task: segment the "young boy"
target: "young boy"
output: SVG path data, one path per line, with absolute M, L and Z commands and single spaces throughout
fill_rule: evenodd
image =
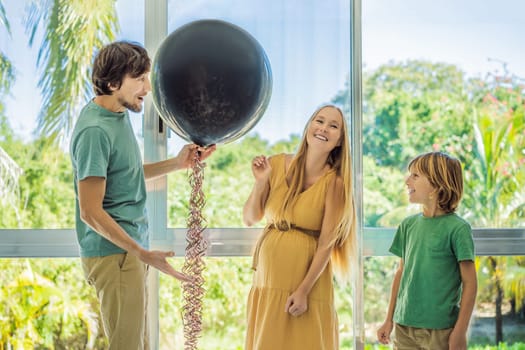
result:
M 389 305 L 386 320 L 377 332 L 379 343 L 386 344 L 390 343 L 390 334 L 395 325 L 394 349 L 462 350 L 467 348 L 466 333 L 475 302 L 477 290 L 477 280 L 474 260 L 475 256 L 471 228 L 469 224 L 455 213 L 463 192 L 463 182 L 461 164 L 457 159 L 440 152 L 433 152 L 420 155 L 411 161 L 408 168 L 409 172 L 406 182 L 410 203 L 420 203 L 424 212 L 405 218 L 398 228 L 389 252 L 401 258 L 398 269 L 393 280 Z

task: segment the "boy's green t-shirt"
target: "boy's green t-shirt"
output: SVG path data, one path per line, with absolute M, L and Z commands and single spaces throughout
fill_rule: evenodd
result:
M 406 218 L 398 228 L 389 252 L 403 259 L 404 266 L 399 288 L 394 315 L 394 322 L 402 325 L 420 328 L 435 329 L 444 329 L 453 327 L 457 321 L 462 284 L 459 266 L 459 261 L 474 260 L 475 256 L 471 226 L 463 219 L 454 213 L 429 218 L 419 214 Z
M 70 152 L 74 173 L 74 185 L 77 196 L 76 203 L 76 231 L 82 257 L 106 256 L 125 252 L 123 250 L 100 235 L 82 221 L 80 217 L 78 198 L 78 181 L 91 176 L 106 178 L 106 191 L 103 201 L 103 208 L 138 244 L 147 249 L 149 248 L 148 224 L 146 209 L 146 190 L 142 157 L 129 118 L 129 112 L 115 113 L 105 109 L 91 101 L 82 110 L 74 129 L 70 145 Z

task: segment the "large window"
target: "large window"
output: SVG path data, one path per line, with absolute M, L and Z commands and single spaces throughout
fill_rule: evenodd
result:
M 153 56 L 164 38 L 182 25 L 201 19 L 221 19 L 242 27 L 258 40 L 269 58 L 274 80 L 269 108 L 254 129 L 234 143 L 222 145 L 205 167 L 204 188 L 207 202 L 204 210 L 211 246 L 207 260 L 202 348 L 243 348 L 246 295 L 251 284 L 250 253 L 261 227 L 248 229 L 241 222 L 241 208 L 252 183 L 248 160 L 255 155 L 294 151 L 308 117 L 321 104 L 331 102 L 342 106 L 351 126 L 357 206 L 359 214 L 360 267 L 352 288 L 336 287 L 342 349 L 362 349 L 365 345 L 377 347 L 374 330 L 383 321 L 393 273 L 399 260 L 387 253 L 395 228 L 404 217 L 419 209 L 408 204 L 404 183 L 407 161 L 418 153 L 439 149 L 459 157 L 465 168 L 465 196 L 458 212 L 473 225 L 478 258 L 479 298 L 469 336 L 474 343 L 484 344 L 525 342 L 522 328 L 525 239 L 524 104 L 525 59 L 519 34 L 523 32 L 525 9 L 520 0 L 489 1 L 397 2 L 346 0 L 197 1 L 167 0 L 99 1 L 94 9 L 86 1 L 48 1 L 44 2 L 0 0 L 0 228 L 1 302 L 18 332 L 9 334 L 11 343 L 28 338 L 33 346 L 71 346 L 89 343 L 102 349 L 104 342 L 100 326 L 97 337 L 89 339 L 89 331 L 97 329 L 97 305 L 93 290 L 83 282 L 74 230 L 73 182 L 67 149 L 68 132 L 79 109 L 92 95 L 87 79 L 94 48 L 82 45 L 125 39 L 143 43 Z M 153 248 L 176 250 L 175 267 L 183 265 L 189 192 L 188 173 L 178 172 L 149 186 L 149 209 Z M 177 281 L 152 273 L 150 313 L 153 318 L 153 347 L 163 349 L 183 348 L 180 311 L 180 287 Z M 146 162 L 159 160 L 175 154 L 185 142 L 169 131 L 159 133 L 159 119 L 151 100 L 147 100 L 145 111 L 131 116 Z M 24 315 L 14 314 L 23 300 L 28 301 Z M 54 13 L 67 13 L 62 22 L 52 21 Z M 81 23 L 90 25 L 84 30 L 71 30 Z M 66 305 L 74 305 L 75 311 L 63 312 Z M 77 70 L 60 71 L 64 67 L 82 67 Z M 21 322 L 34 333 L 23 332 Z M 59 327 L 67 318 L 69 327 Z
M 248 161 L 256 154 L 269 154 L 277 152 L 290 152 L 295 149 L 306 122 L 316 108 L 323 104 L 343 99 L 350 93 L 345 85 L 349 74 L 350 36 L 349 0 L 340 0 L 324 2 L 312 1 L 289 1 L 273 0 L 264 2 L 231 0 L 225 1 L 201 1 L 197 3 L 175 0 L 168 2 L 167 33 L 196 20 L 209 19 L 223 20 L 242 28 L 251 34 L 262 46 L 270 62 L 273 79 L 271 99 L 264 115 L 247 136 L 231 144 L 220 145 L 220 151 L 208 163 L 205 186 L 208 190 L 208 212 L 209 227 L 241 227 L 240 209 L 250 189 L 252 179 Z M 185 227 L 184 216 L 175 210 L 184 207 L 183 202 L 189 197 L 181 192 L 181 183 L 185 182 L 182 174 L 168 185 L 168 218 L 170 227 Z M 173 134 L 168 140 L 169 150 L 177 151 L 181 142 L 180 138 Z
M 395 228 L 404 217 L 420 209 L 408 204 L 404 181 L 408 161 L 417 154 L 435 150 L 447 152 L 459 158 L 464 166 L 465 184 L 464 197 L 458 211 L 475 229 L 479 286 L 478 299 L 470 332 L 471 343 L 524 342 L 525 335 L 521 330 L 523 301 L 516 283 L 523 283 L 524 265 L 521 256 L 495 256 L 506 239 L 517 234 L 515 243 L 520 249 L 505 249 L 505 254 L 523 254 L 523 228 L 525 224 L 523 206 L 525 140 L 523 136 L 525 63 L 518 33 L 523 29 L 523 4 L 518 1 L 503 1 L 496 5 L 486 1 L 442 1 L 437 3 L 406 0 L 400 2 L 362 1 L 363 85 L 363 133 L 364 223 L 366 227 Z M 367 257 L 364 263 L 366 342 L 375 342 L 375 330 L 384 320 L 388 300 L 377 296 L 388 293 L 398 259 L 390 257 Z M 385 256 L 392 237 L 390 233 L 381 250 Z M 381 231 L 368 230 L 369 235 Z
M 255 155 L 294 151 L 302 134 L 305 123 L 317 107 L 324 104 L 348 99 L 349 92 L 345 85 L 350 69 L 350 2 L 345 0 L 324 2 L 314 1 L 244 1 L 232 0 L 219 2 L 213 1 L 202 1 L 197 3 L 175 0 L 170 0 L 168 4 L 167 34 L 192 21 L 204 19 L 219 19 L 237 25 L 250 33 L 262 46 L 270 62 L 273 80 L 272 93 L 269 105 L 264 115 L 248 135 L 232 143 L 219 146 L 219 150 L 206 163 L 204 182 L 207 203 L 203 212 L 212 237 L 211 254 L 233 256 L 207 260 L 207 269 L 212 274 L 220 268 L 226 275 L 237 276 L 238 286 L 224 286 L 224 278 L 208 278 L 206 287 L 209 292 L 203 312 L 205 323 L 203 348 L 243 348 L 245 316 L 244 309 L 251 280 L 250 260 L 238 255 L 250 255 L 252 244 L 260 232 L 259 229 L 244 229 L 241 218 L 242 207 L 251 189 L 253 179 L 249 165 Z M 167 216 L 168 226 L 175 228 L 175 245 L 183 255 L 184 238 L 190 188 L 185 172 L 172 175 L 168 180 Z M 350 346 L 353 340 L 351 321 L 351 313 L 347 312 L 341 319 L 343 342 Z M 224 330 L 216 318 L 215 304 L 221 300 L 230 300 L 220 306 L 221 313 L 235 316 Z M 177 151 L 182 141 L 173 134 L 168 139 L 168 153 Z M 161 291 L 177 288 L 171 280 L 161 277 L 160 282 Z M 170 340 L 168 329 L 161 329 L 160 346 L 169 346 Z M 163 298 L 161 292 L 159 300 L 161 310 L 167 309 L 174 301 L 169 298 Z M 343 307 L 350 310 L 350 296 L 341 292 Z M 177 340 L 181 337 L 180 327 L 176 328 Z

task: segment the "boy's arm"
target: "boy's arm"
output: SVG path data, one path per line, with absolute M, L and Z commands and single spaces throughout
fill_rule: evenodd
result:
M 393 280 L 391 289 L 389 305 L 386 318 L 383 324 L 377 332 L 377 337 L 379 342 L 383 344 L 388 344 L 390 341 L 390 335 L 392 331 L 393 327 L 393 319 L 400 282 L 402 276 L 403 270 L 403 259 L 400 259 L 399 265 Z
M 462 292 L 459 315 L 449 340 L 449 345 L 451 350 L 462 349 L 466 349 L 466 335 L 470 319 L 474 308 L 477 292 L 477 276 L 474 261 L 471 260 L 459 261 L 462 284 Z

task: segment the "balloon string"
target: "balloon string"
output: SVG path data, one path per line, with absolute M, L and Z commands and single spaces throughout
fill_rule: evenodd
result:
M 182 283 L 182 291 L 184 300 L 183 311 L 183 325 L 185 341 L 184 350 L 193 350 L 197 349 L 197 341 L 200 336 L 202 329 L 202 300 L 205 291 L 203 287 L 204 281 L 202 274 L 205 264 L 202 258 L 206 253 L 208 246 L 208 242 L 203 236 L 204 229 L 203 224 L 205 220 L 202 215 L 202 210 L 205 204 L 205 198 L 202 188 L 205 165 L 198 159 L 198 153 L 196 153 L 189 180 L 192 189 L 190 197 L 190 213 L 187 220 L 188 229 L 186 238 L 187 244 L 185 252 L 185 262 L 182 269 L 184 273 L 191 277 L 191 281 Z

